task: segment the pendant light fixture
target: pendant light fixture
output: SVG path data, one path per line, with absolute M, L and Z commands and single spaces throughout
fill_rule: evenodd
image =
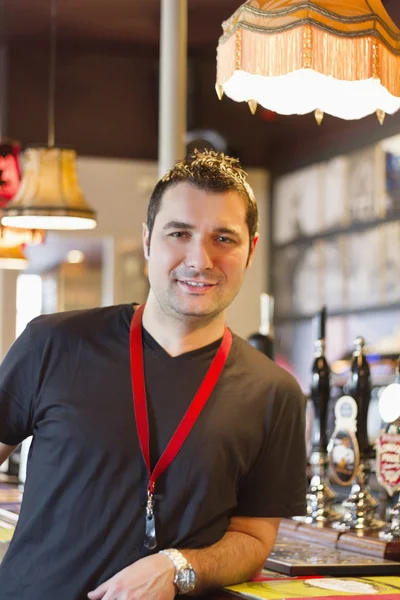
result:
M 96 225 L 96 214 L 89 206 L 84 197 L 78 182 L 76 164 L 76 150 L 55 146 L 55 92 L 57 23 L 56 16 L 56 0 L 51 0 L 51 38 L 50 61 L 48 125 L 48 145 L 43 147 L 30 147 L 25 151 L 24 172 L 19 190 L 13 199 L 3 210 L 2 224 L 7 226 L 37 229 L 74 230 L 93 229 Z
M 23 250 L 21 246 L 9 247 L 0 247 L 0 269 L 22 270 L 28 267 L 28 261 L 24 255 Z
M 7 64 L 5 26 L 6 19 L 5 8 L 5 0 L 1 0 L 0 11 L 1 34 L 0 53 L 0 70 L 1 74 L 0 83 L 0 220 L 3 209 L 12 199 L 18 191 L 20 183 L 19 144 L 13 140 L 3 139 L 6 108 L 6 68 Z M 9 265 L 13 268 L 22 268 L 27 265 L 27 261 L 18 246 L 32 243 L 36 244 L 44 241 L 44 231 L 40 230 L 24 229 L 7 227 L 0 224 L 0 268 L 5 268 Z M 2 250 L 6 248 L 14 250 L 5 252 L 1 255 Z
M 314 113 L 319 124 L 325 113 L 344 119 L 359 119 L 375 112 L 381 124 L 387 113 L 394 114 L 400 107 L 400 31 L 388 15 L 380 0 L 277 0 L 247 0 L 223 25 L 223 34 L 218 43 L 216 93 L 221 98 L 224 93 L 235 101 L 247 101 L 253 114 L 258 104 L 281 115 Z

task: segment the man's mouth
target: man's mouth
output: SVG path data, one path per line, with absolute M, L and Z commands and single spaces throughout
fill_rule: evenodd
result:
M 184 283 L 190 286 L 195 287 L 209 287 L 213 285 L 215 284 L 213 284 L 204 282 L 190 281 L 185 281 L 181 282 Z
M 187 289 L 191 289 L 191 290 L 200 292 L 201 291 L 206 291 L 214 287 L 215 287 L 216 283 L 198 281 L 194 280 L 177 280 L 179 284 L 180 284 Z

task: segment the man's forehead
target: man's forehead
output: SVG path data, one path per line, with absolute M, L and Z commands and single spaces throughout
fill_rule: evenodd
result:
M 179 205 L 179 210 L 186 210 L 200 215 L 207 214 L 214 214 L 220 212 L 222 217 L 224 213 L 233 215 L 233 213 L 245 217 L 246 210 L 245 199 L 237 190 L 217 191 L 204 189 L 186 182 L 181 182 L 166 189 L 162 197 L 159 212 L 168 213 Z

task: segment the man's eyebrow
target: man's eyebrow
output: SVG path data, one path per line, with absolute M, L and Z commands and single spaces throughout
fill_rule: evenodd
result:
M 241 237 L 240 232 L 240 231 L 234 228 L 224 227 L 219 227 L 214 229 L 214 232 L 217 233 L 230 235 L 239 238 Z
M 163 230 L 172 229 L 187 229 L 191 230 L 195 229 L 195 226 L 191 224 L 185 222 L 177 221 L 170 221 L 164 225 Z

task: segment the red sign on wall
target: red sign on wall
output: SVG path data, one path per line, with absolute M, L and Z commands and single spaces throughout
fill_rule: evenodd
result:
M 14 196 L 18 190 L 20 182 L 19 153 L 19 146 L 15 143 L 0 143 L 0 208 L 5 206 Z
M 376 472 L 378 481 L 386 490 L 391 497 L 396 492 L 400 490 L 400 434 L 394 434 L 382 433 L 377 441 L 377 457 Z

